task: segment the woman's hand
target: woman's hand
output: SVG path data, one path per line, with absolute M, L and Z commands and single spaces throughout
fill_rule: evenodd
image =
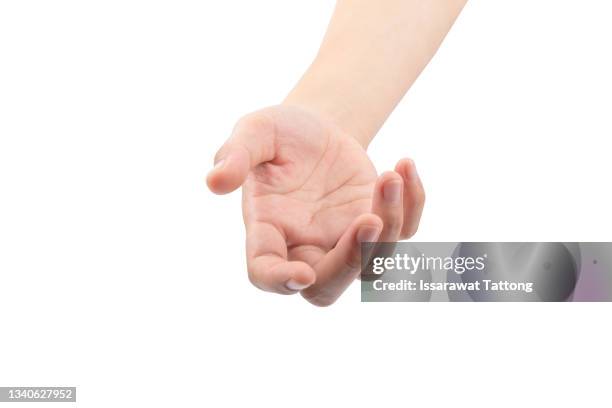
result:
M 354 138 L 344 133 L 330 121 L 296 107 L 280 105 L 249 114 L 238 122 L 231 136 L 215 156 L 215 167 L 207 177 L 208 186 L 214 193 L 225 194 L 243 186 L 243 213 L 247 234 L 247 260 L 249 276 L 254 285 L 264 290 L 285 294 L 300 292 L 311 303 L 321 306 L 332 304 L 358 275 L 360 267 L 360 242 L 395 241 L 413 236 L 417 228 L 425 199 L 423 188 L 412 161 L 408 159 L 399 160 L 394 172 L 386 172 L 378 176 L 364 149 Z

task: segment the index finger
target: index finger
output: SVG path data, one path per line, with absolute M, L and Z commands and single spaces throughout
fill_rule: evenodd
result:
M 247 265 L 250 281 L 257 287 L 263 290 L 283 294 L 293 294 L 313 284 L 315 280 L 315 271 L 303 261 L 287 261 L 287 250 L 285 238 L 277 228 L 272 224 L 258 221 L 247 225 L 247 236 L 246 243 Z

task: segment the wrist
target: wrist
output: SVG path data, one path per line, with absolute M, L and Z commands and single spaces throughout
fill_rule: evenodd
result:
M 367 113 L 359 109 L 360 98 L 356 95 L 357 91 L 351 84 L 351 79 L 332 69 L 328 69 L 325 65 L 316 60 L 281 104 L 290 105 L 301 108 L 326 120 L 331 122 L 345 134 L 356 139 L 366 149 L 376 133 L 377 128 L 373 128 L 371 119 Z

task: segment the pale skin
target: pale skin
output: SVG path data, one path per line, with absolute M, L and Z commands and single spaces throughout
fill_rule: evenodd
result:
M 360 242 L 392 242 L 410 237 L 416 232 L 425 200 L 425 194 L 413 161 L 401 158 L 393 170 L 378 175 L 367 154 L 366 148 L 393 109 L 432 57 L 467 0 L 339 0 L 317 58 L 282 104 L 248 114 L 238 121 L 230 137 L 215 156 L 215 166 L 206 179 L 209 187 L 214 193 L 225 194 L 242 187 L 243 213 L 247 234 L 247 267 L 251 282 L 261 289 L 282 294 L 299 293 L 314 305 L 325 306 L 332 304 L 359 274 L 361 261 Z

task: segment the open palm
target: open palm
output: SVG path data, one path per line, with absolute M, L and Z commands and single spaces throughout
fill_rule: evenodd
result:
M 238 122 L 231 137 L 216 156 L 216 168 L 209 174 L 208 183 L 212 191 L 224 194 L 243 185 L 243 214 L 247 232 L 247 256 L 249 275 L 252 282 L 261 289 L 282 293 L 301 292 L 305 298 L 317 305 L 330 305 L 357 276 L 360 264 L 360 242 L 392 241 L 412 235 L 417 227 L 424 199 L 422 186 L 410 159 L 399 161 L 395 172 L 385 172 L 379 178 L 362 145 L 350 136 L 345 134 L 331 122 L 295 107 L 277 106 L 247 115 Z

